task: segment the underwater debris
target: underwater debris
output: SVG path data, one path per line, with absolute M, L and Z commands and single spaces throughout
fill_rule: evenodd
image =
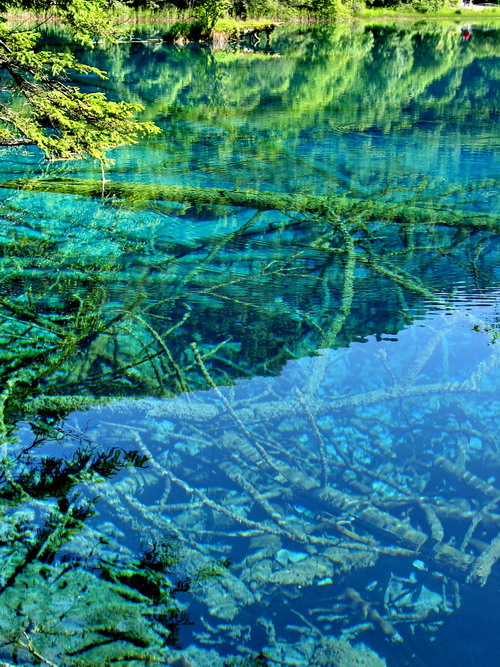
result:
M 370 603 L 365 601 L 356 590 L 352 588 L 348 588 L 343 595 L 362 616 L 364 618 L 370 619 L 376 627 L 378 627 L 383 634 L 388 637 L 394 642 L 402 642 L 403 640 L 401 636 L 387 618 L 383 618 L 376 609 Z
M 315 590 L 315 602 L 339 595 L 339 587 L 370 568 L 376 576 L 367 601 L 352 585 L 347 599 L 328 607 L 318 605 L 314 615 L 318 632 L 330 637 L 332 631 L 352 639 L 365 631 L 378 632 L 391 643 L 399 643 L 406 632 L 421 631 L 432 635 L 460 604 L 460 581 L 485 583 L 498 558 L 498 540 L 491 534 L 500 523 L 494 511 L 496 499 L 482 492 L 493 485 L 477 476 L 472 489 L 482 510 L 473 510 L 463 494 L 464 481 L 436 462 L 435 446 L 422 448 L 417 461 L 411 449 L 406 454 L 397 419 L 401 406 L 411 411 L 415 395 L 410 387 L 400 393 L 399 401 L 385 398 L 372 413 L 363 393 L 353 394 L 349 416 L 336 409 L 324 379 L 318 386 L 321 397 L 308 396 L 311 414 L 328 401 L 332 407 L 326 420 L 335 420 L 339 441 L 332 448 L 324 434 L 328 484 L 321 487 L 321 463 L 310 421 L 298 400 L 293 406 L 293 421 L 282 408 L 277 414 L 268 407 L 279 403 L 279 391 L 271 378 L 250 412 L 244 388 L 235 387 L 166 402 L 144 401 L 134 404 L 136 429 L 128 423 L 121 433 L 144 455 L 157 476 L 171 480 L 170 496 L 162 511 L 170 512 L 170 525 L 178 527 L 184 544 L 202 559 L 221 545 L 235 561 L 231 573 L 199 596 L 217 618 L 237 624 L 241 613 L 257 604 L 262 611 L 271 608 L 276 594 L 283 598 L 284 610 L 300 603 L 301 610 L 309 592 Z M 299 637 L 293 651 L 317 634 L 305 624 L 287 623 L 287 631 Z M 397 563 L 407 576 L 382 582 L 385 562 Z M 479 410 L 468 414 L 468 429 L 473 433 L 477 419 L 493 424 L 494 414 Z M 311 369 L 320 363 L 324 377 L 339 377 L 328 373 L 328 361 L 334 353 L 327 353 L 308 362 Z M 491 369 L 481 379 L 481 394 L 474 399 L 488 405 Z M 279 623 L 264 615 L 274 647 L 280 644 Z M 420 414 L 421 423 L 434 424 L 436 404 L 432 402 Z M 443 452 L 458 452 L 455 433 L 443 437 Z M 386 456 L 371 438 L 373 432 L 392 444 Z M 447 383 L 429 392 L 433 402 L 447 395 Z M 182 445 L 184 437 L 198 439 L 196 450 L 189 454 Z M 303 391 L 312 374 L 308 371 L 293 378 Z M 184 420 L 188 400 L 198 412 L 197 420 Z M 481 525 L 491 542 L 481 544 L 473 532 Z M 146 434 L 144 425 L 153 421 L 160 426 L 154 438 Z M 345 436 L 362 443 L 362 447 L 339 446 Z M 286 659 L 307 665 L 306 659 L 291 651 Z M 202 642 L 218 642 L 217 631 L 208 634 Z M 468 400 L 467 390 L 457 404 L 465 411 Z M 254 446 L 256 441 L 267 450 L 265 460 Z M 120 491 L 125 503 L 130 492 L 124 485 Z M 172 424 L 166 431 L 160 428 L 162 418 Z M 353 626 L 356 613 L 367 620 Z M 454 531 L 465 536 L 462 544 L 454 538 Z M 477 377 L 477 366 L 466 370 Z M 102 407 L 103 415 L 116 408 Z M 420 386 L 428 386 L 426 377 L 422 377 Z M 159 523 L 151 514 L 151 525 Z M 317 426 L 326 433 L 323 421 Z M 192 497 L 196 511 L 190 511 Z
M 488 577 L 490 576 L 492 569 L 496 562 L 500 560 L 500 532 L 477 558 L 471 570 L 467 580 L 470 582 L 479 581 L 480 585 L 483 586 L 487 583 Z
M 199 645 L 220 647 L 222 641 L 241 657 L 249 633 L 245 614 L 258 610 L 269 660 L 299 665 L 384 664 L 372 651 L 351 645 L 363 633 L 375 633 L 390 645 L 416 630 L 433 634 L 460 603 L 462 581 L 485 586 L 499 559 L 499 494 L 493 479 L 483 479 L 478 460 L 498 461 L 493 409 L 499 355 L 492 348 L 482 361 L 464 360 L 455 378 L 448 368 L 455 355 L 452 328 L 471 327 L 471 316 L 449 315 L 407 345 L 401 359 L 382 353 L 362 362 L 349 350 L 333 351 L 383 328 L 402 337 L 422 298 L 451 307 L 432 281 L 433 255 L 451 263 L 481 243 L 490 249 L 478 260 L 483 272 L 491 272 L 496 251 L 488 231 L 469 234 L 466 223 L 444 230 L 403 219 L 413 211 L 387 203 L 382 208 L 399 216 L 396 223 L 368 223 L 375 207 L 364 216 L 337 220 L 332 209 L 302 216 L 248 217 L 193 248 L 156 235 L 144 251 L 140 230 L 107 216 L 88 225 L 38 223 L 33 237 L 8 239 L 2 266 L 8 297 L 0 301 L 2 356 L 1 433 L 3 450 L 14 452 L 0 480 L 8 525 L 2 535 L 6 543 L 37 544 L 41 537 L 32 529 L 47 504 L 60 513 L 68 510 L 64 497 L 55 508 L 52 477 L 85 494 L 101 493 L 90 528 L 85 512 L 63 527 L 77 553 L 91 556 L 92 570 L 81 572 L 76 561 L 52 562 L 44 551 L 2 548 L 8 564 L 3 596 L 13 608 L 31 580 L 47 577 L 39 593 L 46 601 L 55 582 L 63 583 L 76 602 L 67 612 L 91 633 L 67 636 L 61 651 L 87 652 L 91 662 L 106 643 L 110 656 L 176 660 L 163 646 L 179 642 L 176 628 L 189 621 L 171 597 L 188 593 L 209 610 L 193 636 Z M 71 454 L 58 464 L 30 450 L 37 464 L 30 472 L 14 441 L 21 421 L 26 435 L 58 447 L 79 438 L 115 453 L 110 459 L 82 458 L 86 474 L 78 477 Z M 39 611 L 30 596 L 12 642 L 32 658 L 24 632 L 31 617 L 47 632 L 30 638 L 32 648 L 47 660 L 57 661 L 52 602 Z M 166 536 L 177 540 L 186 572 L 170 581 L 162 570 L 165 554 L 150 543 L 165 544 Z M 185 665 L 224 664 L 216 652 L 191 646 L 178 657 Z M 112 233 L 113 243 L 98 261 L 86 247 L 85 233 Z M 233 567 L 203 586 L 195 572 L 214 572 L 214 554 L 232 559 Z M 393 298 L 403 313 L 373 320 L 372 310 Z M 50 240 L 60 243 L 69 227 L 75 235 L 57 264 Z M 78 597 L 84 586 L 103 613 L 94 619 Z M 241 318 L 241 340 L 230 340 L 225 328 Z M 126 541 L 150 545 L 137 563 Z M 363 303 L 359 295 L 368 282 L 380 301 Z M 73 411 L 72 421 L 82 428 L 62 434 L 59 424 Z M 261 234 L 274 249 L 273 261 L 260 253 Z M 418 263 L 429 265 L 429 280 L 415 278 Z M 83 425 L 90 416 L 100 418 L 98 435 Z M 121 460 L 133 466 L 105 482 Z M 35 257 L 46 272 L 43 283 L 31 266 Z M 247 392 L 235 379 L 256 376 Z M 123 615 L 119 628 L 110 628 L 108 616 Z M 356 577 L 374 582 L 362 595 Z M 68 605 L 63 593 L 57 590 L 53 605 Z M 288 359 L 319 354 L 287 368 Z M 431 370 L 442 359 L 442 379 Z M 385 380 L 375 385 L 370 381 L 380 370 Z M 2 632 L 8 633 L 11 618 L 5 615 Z M 23 491 L 23 512 L 8 504 L 19 502 Z M 228 304 L 227 316 L 221 317 L 220 301 Z M 283 619 L 272 610 L 278 598 Z M 401 234 L 400 221 L 414 240 Z M 240 253 L 243 237 L 252 242 Z M 239 274 L 232 269 L 236 251 Z M 123 296 L 123 280 L 132 286 Z M 271 377 L 286 368 L 283 379 Z M 355 389 L 347 378 L 358 377 Z

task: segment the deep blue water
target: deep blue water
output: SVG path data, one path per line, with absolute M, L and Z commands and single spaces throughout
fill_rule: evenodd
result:
M 79 55 L 109 72 L 109 81 L 81 80 L 81 86 L 145 104 L 144 115 L 163 128 L 161 136 L 114 152 L 107 179 L 310 195 L 339 195 L 356 205 L 342 218 L 334 212 L 257 211 L 233 207 L 91 200 L 65 195 L 9 192 L 2 209 L 1 308 L 3 447 L 0 595 L 0 657 L 16 664 L 35 664 L 36 659 L 61 665 L 131 664 L 204 664 L 496 666 L 500 649 L 498 592 L 500 580 L 499 376 L 498 29 L 478 25 L 465 42 L 459 24 L 282 28 L 256 50 L 166 46 L 160 43 L 122 44 Z M 36 151 L 3 152 L 0 165 L 6 175 L 99 177 L 93 163 L 46 164 Z M 443 215 L 438 224 L 411 221 L 412 210 Z M 372 207 L 382 203 L 387 218 L 370 219 Z M 190 619 L 171 609 L 170 593 Z M 159 554 L 174 554 L 179 562 L 161 561 Z

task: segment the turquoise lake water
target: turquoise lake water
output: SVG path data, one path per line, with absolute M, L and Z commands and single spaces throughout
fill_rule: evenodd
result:
M 100 199 L 50 193 L 2 191 L 0 277 L 1 435 L 0 658 L 9 664 L 104 665 L 296 665 L 497 666 L 500 651 L 499 308 L 500 301 L 499 182 L 500 31 L 495 27 L 423 22 L 401 26 L 279 27 L 268 41 L 216 49 L 201 45 L 175 46 L 154 39 L 76 53 L 108 73 L 108 80 L 81 79 L 79 86 L 145 105 L 144 116 L 162 128 L 161 135 L 114 151 L 105 178 L 144 184 L 181 185 L 245 191 L 309 198 L 306 210 L 267 204 L 261 209 L 163 201 Z M 91 162 L 46 163 L 34 149 L 1 152 L 3 180 L 18 176 L 100 178 L 99 168 Z M 54 29 L 45 36 L 49 44 L 70 48 Z

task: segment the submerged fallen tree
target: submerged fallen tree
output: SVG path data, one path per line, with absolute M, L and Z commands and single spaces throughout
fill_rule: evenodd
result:
M 268 210 L 290 211 L 302 213 L 344 217 L 366 221 L 382 220 L 406 224 L 441 225 L 467 228 L 500 229 L 500 220 L 498 216 L 472 213 L 466 210 L 446 210 L 430 205 L 415 205 L 415 196 L 408 202 L 390 202 L 377 198 L 348 197 L 341 195 L 292 194 L 273 192 L 175 185 L 153 184 L 66 178 L 44 178 L 40 179 L 14 179 L 0 183 L 0 188 L 7 189 L 65 194 L 95 198 L 113 198 L 121 200 L 171 202 L 194 205 L 225 206 L 241 207 L 263 211 Z

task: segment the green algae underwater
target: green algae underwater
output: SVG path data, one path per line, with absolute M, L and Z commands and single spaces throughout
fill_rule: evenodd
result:
M 1 482 L 0 659 L 7 665 L 436 665 L 496 665 L 500 545 L 498 411 L 499 316 L 498 85 L 500 31 L 489 25 L 421 24 L 280 27 L 268 41 L 217 49 L 202 45 L 168 46 L 156 41 L 120 44 L 77 55 L 109 72 L 109 81 L 80 80 L 81 87 L 142 104 L 163 135 L 114 152 L 104 185 L 93 163 L 44 163 L 37 151 L 4 151 L 1 166 Z M 55 27 L 46 36 L 62 49 L 72 48 Z

